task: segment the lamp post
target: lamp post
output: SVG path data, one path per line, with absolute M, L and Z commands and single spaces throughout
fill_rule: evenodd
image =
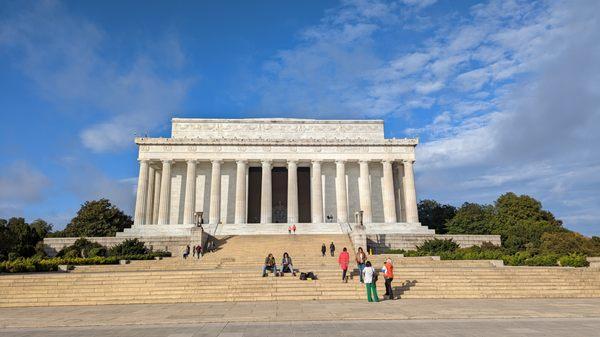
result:
M 195 212 L 194 215 L 196 227 L 198 227 L 202 228 L 203 220 L 203 212 L 201 211 L 197 212 Z

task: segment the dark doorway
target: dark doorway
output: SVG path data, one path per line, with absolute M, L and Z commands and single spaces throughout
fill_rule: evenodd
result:
M 260 223 L 261 203 L 261 196 L 262 174 L 262 167 L 249 167 L 248 180 L 248 192 L 247 201 L 248 205 L 247 210 L 247 219 L 248 223 Z
M 287 223 L 287 199 L 288 173 L 287 168 L 283 167 L 276 167 L 272 169 L 272 195 L 273 217 L 273 223 Z
M 299 167 L 297 172 L 298 180 L 298 219 L 300 223 L 309 223 L 312 221 L 311 217 L 310 178 L 310 167 Z

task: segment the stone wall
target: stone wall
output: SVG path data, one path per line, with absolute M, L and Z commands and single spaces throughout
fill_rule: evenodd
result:
M 186 245 L 190 244 L 190 237 L 146 237 L 139 240 L 143 241 L 147 247 L 156 250 L 162 250 L 171 252 L 174 255 L 178 255 L 183 252 Z M 68 237 L 64 238 L 45 238 L 44 241 L 45 251 L 48 256 L 54 256 L 62 249 L 73 244 L 79 238 L 75 237 Z M 86 237 L 89 241 L 96 242 L 108 248 L 112 247 L 129 238 L 126 237 Z
M 428 234 L 369 234 L 367 237 L 367 243 L 368 247 L 373 249 L 374 252 L 381 252 L 387 249 L 395 249 L 414 250 L 425 241 L 435 239 L 451 239 L 462 247 L 465 248 L 481 244 L 486 242 L 490 242 L 495 245 L 501 245 L 501 240 L 499 235 L 450 235 Z

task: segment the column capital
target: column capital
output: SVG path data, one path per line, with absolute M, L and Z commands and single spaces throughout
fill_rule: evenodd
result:
M 248 160 L 244 159 L 238 159 L 240 160 L 236 160 L 236 163 L 239 165 L 243 164 L 247 164 Z
M 410 165 L 414 164 L 415 160 L 409 159 L 403 159 L 402 162 L 404 164 L 410 164 Z
M 389 164 L 390 165 L 394 163 L 394 160 L 387 159 L 383 159 L 385 160 L 382 160 L 382 164 L 388 165 L 386 164 Z
M 272 164 L 272 160 L 261 160 L 261 163 L 263 167 L 268 167 L 266 166 L 270 167 Z
M 360 159 L 362 160 L 357 161 L 360 163 L 358 164 L 364 164 L 362 165 L 367 164 L 368 164 L 372 161 L 368 160 Z
M 223 160 L 219 159 L 215 159 L 211 160 L 211 163 L 214 164 L 222 164 L 223 162 Z
M 336 165 L 346 165 L 344 164 L 348 161 L 346 160 L 335 160 Z
M 145 163 L 149 164 L 151 160 L 149 159 L 139 159 L 137 160 L 141 163 Z
M 316 164 L 320 164 L 318 165 L 322 164 L 323 160 L 319 160 L 321 159 L 317 160 L 311 160 L 311 164 L 315 165 Z
M 162 163 L 166 163 L 170 164 L 173 163 L 173 159 L 162 159 L 160 160 Z
M 296 165 L 297 167 L 298 161 L 299 160 L 293 159 L 289 159 L 291 160 L 287 160 L 288 167 L 290 165 Z
M 190 164 L 197 164 L 198 162 L 198 160 L 196 159 L 186 159 L 186 162 Z

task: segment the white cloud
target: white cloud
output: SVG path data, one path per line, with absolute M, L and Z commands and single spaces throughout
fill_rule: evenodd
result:
M 190 80 L 177 72 L 186 61 L 176 36 L 170 34 L 156 40 L 157 47 L 138 52 L 133 61 L 121 63 L 115 61 L 116 57 L 108 57 L 107 48 L 112 48 L 110 37 L 99 27 L 90 21 L 72 14 L 57 1 L 43 1 L 35 3 L 0 20 L 0 48 L 15 55 L 15 62 L 37 85 L 45 97 L 59 106 L 70 106 L 65 110 L 83 110 L 87 113 L 93 113 L 98 122 L 87 127 L 81 132 L 82 144 L 96 151 L 114 151 L 132 145 L 133 132 L 140 134 L 164 123 L 172 112 L 180 106 L 187 93 Z
M 44 199 L 46 190 L 50 185 L 50 181 L 42 172 L 23 161 L 16 161 L 4 166 L 0 172 L 0 217 L 22 216 L 24 207 L 30 203 L 37 202 Z

